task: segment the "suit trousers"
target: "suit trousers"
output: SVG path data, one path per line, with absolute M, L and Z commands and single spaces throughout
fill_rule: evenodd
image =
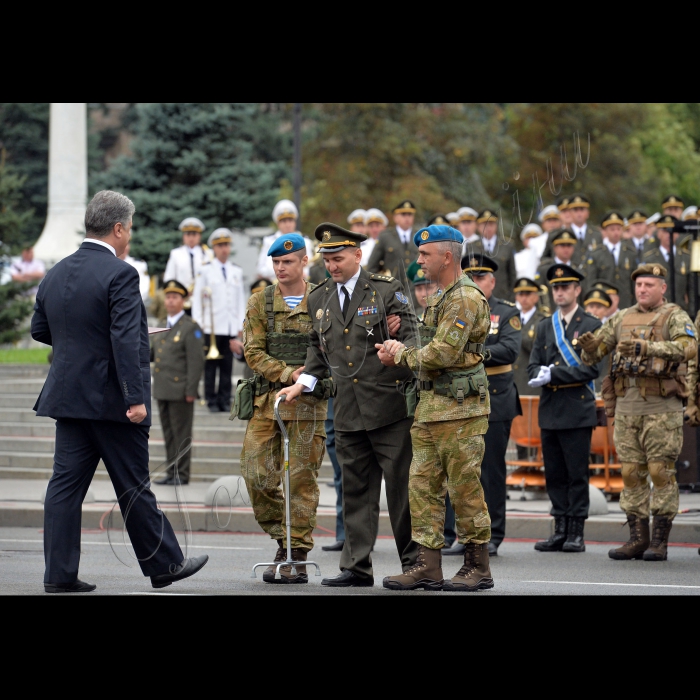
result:
M 148 441 L 149 427 L 127 423 L 74 419 L 58 419 L 56 423 L 56 436 L 53 474 L 48 484 L 44 507 L 44 525 L 45 583 L 60 584 L 73 583 L 78 577 L 80 550 L 82 504 L 100 459 L 104 462 L 116 493 L 129 537 L 143 574 L 149 576 L 168 573 L 171 566 L 181 564 L 184 557 L 169 521 L 159 509 L 154 494 L 150 491 Z
M 541 439 L 547 492 L 552 504 L 551 515 L 587 518 L 589 506 L 589 462 L 592 427 L 553 430 L 541 429 Z
M 210 408 L 218 407 L 223 410 L 230 410 L 231 402 L 233 355 L 229 344 L 230 336 L 215 335 L 216 345 L 222 359 L 205 361 L 204 379 L 205 387 L 205 398 Z M 216 384 L 217 369 L 219 374 L 218 390 Z
M 170 465 L 167 469 L 167 476 L 173 477 L 176 465 L 179 479 L 183 482 L 188 482 L 190 477 L 191 456 L 192 452 L 191 443 L 193 428 L 194 402 L 180 401 L 168 401 L 158 400 L 158 408 L 165 442 L 167 461 Z M 178 452 L 188 447 L 185 454 L 175 462 Z
M 349 570 L 361 577 L 373 576 L 371 552 L 378 532 L 379 510 L 382 476 L 385 481 L 390 520 L 398 553 L 404 570 L 415 563 L 418 545 L 412 541 L 408 489 L 409 472 L 412 456 L 410 430 L 413 418 L 406 418 L 374 430 L 362 431 L 336 431 L 336 450 L 342 472 L 343 504 L 345 531 L 345 544 L 340 557 L 340 570 Z
M 333 417 L 333 398 L 328 398 L 327 418 L 325 422 L 326 440 L 326 450 L 332 464 L 334 473 L 334 485 L 336 493 L 336 541 L 345 541 L 345 535 L 343 509 L 343 504 L 342 473 L 336 452 L 335 433 Z
M 491 519 L 491 542 L 499 546 L 505 537 L 506 521 L 506 467 L 505 460 L 512 420 L 490 422 L 487 433 L 484 435 L 485 453 L 481 469 L 481 480 L 484 491 L 484 496 Z

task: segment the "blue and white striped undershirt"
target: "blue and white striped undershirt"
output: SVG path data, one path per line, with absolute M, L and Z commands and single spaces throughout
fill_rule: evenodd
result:
M 296 308 L 300 304 L 304 297 L 304 295 L 299 296 L 284 296 L 285 303 L 292 309 Z

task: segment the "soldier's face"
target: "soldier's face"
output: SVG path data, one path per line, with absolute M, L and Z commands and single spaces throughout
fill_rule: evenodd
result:
M 215 245 L 214 246 L 214 253 L 217 259 L 222 263 L 227 261 L 229 257 L 231 250 L 231 243 L 220 243 Z
M 647 231 L 647 227 L 646 223 L 642 222 L 637 222 L 629 225 L 629 230 L 632 237 L 637 238 L 643 238 Z
M 473 236 L 476 231 L 477 224 L 475 220 L 473 221 L 462 221 L 457 224 L 458 229 L 462 234 L 465 239 Z
M 295 232 L 296 228 L 296 218 L 287 217 L 278 221 L 278 229 L 282 234 L 286 234 Z
M 355 223 L 351 225 L 350 230 L 356 233 L 364 234 L 366 233 L 366 229 L 365 224 L 360 222 L 361 223 Z
M 564 210 L 560 212 L 561 222 L 561 226 L 569 226 L 572 222 L 573 218 L 572 213 L 568 210 Z
M 680 219 L 682 215 L 683 209 L 682 207 L 667 207 L 663 209 L 663 215 L 670 215 L 676 218 Z
M 573 223 L 577 226 L 581 226 L 588 220 L 589 216 L 589 209 L 585 207 L 575 207 L 568 210 L 571 215 Z
M 194 231 L 186 231 L 183 235 L 183 244 L 191 248 L 199 245 L 201 241 L 201 233 Z
M 536 292 L 518 292 L 516 295 L 516 300 L 521 307 L 522 311 L 527 312 L 531 310 L 536 304 L 540 295 Z
M 182 311 L 184 307 L 184 298 L 181 294 L 172 292 L 165 293 L 165 300 L 164 300 L 166 311 L 169 316 L 174 316 Z
M 491 272 L 483 275 L 474 275 L 473 280 L 480 288 L 488 300 L 490 298 L 494 290 L 496 281 L 495 277 Z
M 492 238 L 496 235 L 498 225 L 497 221 L 488 221 L 481 225 L 483 226 L 482 233 L 483 237 L 488 240 Z
M 660 279 L 652 277 L 638 277 L 635 282 L 635 294 L 637 302 L 644 308 L 654 308 L 660 303 L 667 289 L 667 285 Z
M 548 233 L 561 227 L 562 223 L 561 219 L 557 218 L 550 218 L 542 222 L 542 227 L 544 232 Z
M 404 230 L 409 229 L 413 227 L 415 215 L 412 213 L 407 213 L 402 213 L 394 214 L 394 220 L 395 224 Z
M 611 224 L 606 227 L 604 231 L 605 237 L 609 240 L 612 245 L 616 245 L 621 239 L 623 231 L 623 226 L 616 224 Z
M 308 262 L 308 256 L 304 255 L 301 257 L 295 252 L 283 256 L 272 258 L 272 263 L 275 274 L 279 282 L 283 284 L 293 284 L 300 281 L 303 278 L 304 268 Z
M 448 264 L 449 253 L 441 252 L 439 243 L 432 242 L 426 243 L 419 247 L 419 252 L 417 261 L 423 270 L 427 279 L 431 280 L 438 281 L 440 277 L 440 273 Z
M 607 315 L 608 309 L 605 305 L 593 302 L 591 302 L 586 305 L 585 309 L 594 315 L 601 320 Z
M 377 239 L 379 235 L 385 228 L 384 224 L 381 222 L 374 221 L 367 224 L 367 232 L 370 237 L 374 239 Z
M 580 292 L 581 288 L 578 284 L 569 283 L 567 284 L 560 284 L 552 286 L 552 294 L 555 304 L 559 307 L 563 309 L 571 308 L 576 301 L 577 296 Z
M 362 255 L 361 249 L 348 247 L 340 251 L 332 253 L 323 253 L 324 263 L 334 282 L 341 283 L 345 283 L 356 274 L 359 268 Z
M 570 244 L 560 244 L 554 247 L 554 252 L 556 257 L 562 262 L 567 263 L 571 260 L 574 250 L 574 245 Z

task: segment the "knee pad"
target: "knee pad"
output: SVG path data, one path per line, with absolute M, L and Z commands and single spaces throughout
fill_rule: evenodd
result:
M 672 484 L 676 484 L 675 469 L 675 462 L 656 461 L 654 462 L 649 462 L 648 467 L 650 476 L 655 488 L 660 489 Z
M 627 488 L 635 488 L 641 486 L 646 482 L 646 478 L 642 478 L 640 472 L 645 470 L 646 466 L 638 463 L 629 463 L 623 462 L 621 465 L 621 473 L 624 485 Z

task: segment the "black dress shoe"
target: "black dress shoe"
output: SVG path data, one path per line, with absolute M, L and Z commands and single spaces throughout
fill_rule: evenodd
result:
M 90 592 L 96 590 L 96 585 L 86 583 L 77 579 L 73 584 L 55 584 L 45 583 L 44 585 L 46 593 L 77 593 Z
M 230 413 L 231 409 L 231 407 L 229 404 L 228 406 L 224 405 L 220 405 L 218 408 L 219 411 L 222 412 Z
M 498 556 L 498 546 L 500 546 L 492 542 L 488 542 L 488 549 L 489 557 L 494 557 Z
M 179 477 L 177 478 L 170 476 L 159 480 L 154 482 L 155 484 L 160 485 L 186 485 L 189 483 L 188 480 L 181 480 Z
M 448 549 L 443 548 L 442 551 L 443 556 L 463 556 L 466 550 L 465 545 L 456 542 Z
M 341 587 L 373 587 L 374 583 L 373 577 L 361 577 L 349 570 L 343 570 L 338 576 L 330 578 L 324 578 L 321 583 L 322 586 Z
M 330 545 L 320 547 L 324 551 L 340 551 L 342 550 L 344 545 L 344 541 L 336 541 L 336 542 Z
M 189 558 L 184 561 L 182 565 L 176 567 L 174 573 L 161 574 L 150 577 L 153 588 L 162 588 L 170 585 L 175 582 L 191 576 L 199 571 L 208 561 L 208 555 L 200 555 L 202 556 Z

